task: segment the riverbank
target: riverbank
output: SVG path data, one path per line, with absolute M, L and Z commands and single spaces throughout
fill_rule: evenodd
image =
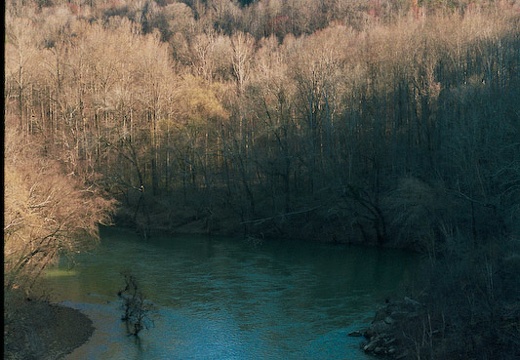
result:
M 417 300 L 406 297 L 402 300 L 393 301 L 388 300 L 376 312 L 372 322 L 366 329 L 353 332 L 349 336 L 361 336 L 365 338 L 361 348 L 365 353 L 381 358 L 401 360 L 424 358 L 435 359 L 520 359 L 520 313 L 519 292 L 517 282 L 519 278 L 506 268 L 511 265 L 504 262 L 501 269 L 496 272 L 494 281 L 495 287 L 487 293 L 481 290 L 482 286 L 477 281 L 467 282 L 464 288 L 459 287 L 463 280 L 469 276 L 469 270 L 457 278 L 450 274 L 441 280 L 442 290 L 435 284 L 430 284 L 430 296 L 427 292 Z M 480 291 L 480 297 L 473 297 L 471 307 L 465 305 L 465 301 Z M 514 266 L 516 275 L 518 267 Z
M 12 360 L 31 359 L 50 360 L 60 359 L 89 340 L 94 331 L 93 323 L 89 318 L 78 310 L 39 300 L 33 300 L 17 298 L 13 300 L 13 296 L 4 295 L 4 359 Z

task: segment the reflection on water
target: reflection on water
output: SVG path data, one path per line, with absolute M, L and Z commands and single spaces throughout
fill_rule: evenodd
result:
M 70 359 L 367 359 L 359 349 L 359 339 L 347 337 L 349 332 L 357 329 L 370 320 L 375 304 L 399 290 L 413 275 L 416 263 L 415 256 L 396 251 L 308 243 L 269 241 L 258 245 L 235 239 L 188 236 L 155 238 L 144 242 L 131 232 L 120 229 L 104 229 L 100 246 L 92 254 L 84 254 L 77 258 L 78 264 L 67 277 L 66 263 L 51 272 L 46 281 L 56 300 L 83 311 L 94 321 L 96 331 L 91 340 L 70 355 Z M 119 319 L 121 314 L 116 294 L 123 284 L 120 272 L 129 269 L 139 280 L 146 297 L 157 305 L 155 328 L 141 333 L 139 344 L 125 334 L 125 330 Z

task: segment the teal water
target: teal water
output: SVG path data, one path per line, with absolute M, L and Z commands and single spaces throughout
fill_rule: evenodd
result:
M 90 253 L 78 255 L 72 269 L 64 262 L 48 272 L 45 281 L 53 300 L 82 311 L 92 319 L 96 330 L 90 341 L 69 355 L 68 359 L 300 359 L 368 359 L 359 349 L 360 338 L 347 337 L 349 332 L 362 328 L 370 321 L 376 307 L 388 296 L 397 296 L 413 278 L 417 265 L 417 257 L 402 251 L 322 244 L 308 242 L 266 241 L 259 243 L 221 237 L 183 236 L 156 237 L 145 241 L 126 229 L 103 229 L 99 246 Z M 131 271 L 138 279 L 145 297 L 155 304 L 154 327 L 141 332 L 139 342 L 126 335 L 124 326 L 119 319 L 122 314 L 116 293 L 124 284 L 121 271 Z

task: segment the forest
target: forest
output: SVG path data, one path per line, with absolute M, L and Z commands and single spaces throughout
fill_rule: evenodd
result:
M 4 125 L 5 139 L 4 286 L 31 286 L 33 278 L 58 257 L 92 245 L 76 238 L 95 238 L 99 222 L 134 227 L 145 238 L 157 232 L 222 234 L 260 239 L 278 238 L 405 248 L 424 253 L 429 294 L 437 294 L 427 318 L 480 332 L 478 339 L 462 345 L 452 340 L 434 348 L 439 359 L 458 347 L 477 359 L 498 351 L 506 358 L 518 356 L 520 325 L 520 288 L 517 283 L 520 261 L 520 6 L 516 1 L 426 0 L 285 0 L 10 0 L 5 4 Z

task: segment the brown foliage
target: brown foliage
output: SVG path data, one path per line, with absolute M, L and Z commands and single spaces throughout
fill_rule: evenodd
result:
M 4 269 L 5 273 L 4 286 L 29 289 L 36 279 L 47 266 L 57 260 L 60 254 L 74 253 L 91 245 L 98 235 L 98 224 L 107 224 L 110 220 L 109 215 L 114 206 L 114 202 L 103 198 L 99 192 L 92 187 L 86 187 L 77 181 L 72 174 L 64 175 L 62 166 L 59 162 L 40 156 L 37 142 L 23 141 L 18 132 L 7 129 L 6 134 L 5 159 L 4 207 Z

